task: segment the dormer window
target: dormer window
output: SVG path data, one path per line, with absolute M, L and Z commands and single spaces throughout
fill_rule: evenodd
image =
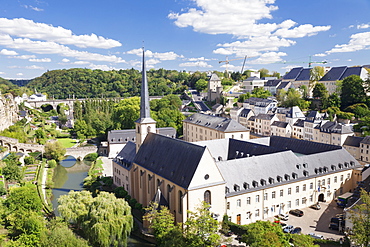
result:
M 349 163 L 348 162 L 344 162 L 344 166 L 347 167 L 349 166 Z
M 245 189 L 249 189 L 249 187 L 250 187 L 248 183 L 244 182 L 243 185 L 244 190 Z
M 234 184 L 234 191 L 240 191 L 240 186 L 236 184 Z
M 277 176 L 277 180 L 278 182 L 282 182 L 282 177 L 281 176 Z
M 274 178 L 270 177 L 269 179 L 269 183 L 272 184 L 274 183 Z
M 324 166 L 323 170 L 325 171 L 323 172 L 328 172 L 329 168 L 325 166 Z
M 306 169 L 305 171 L 304 169 L 303 174 L 305 177 L 309 176 L 309 173 Z
M 308 167 L 308 164 L 307 163 L 303 163 L 303 167 L 306 168 Z
M 336 166 L 335 165 L 331 165 L 331 169 L 334 170 L 336 170 Z
M 226 194 L 230 193 L 230 189 L 227 187 L 225 187 L 225 192 Z
M 343 168 L 343 164 L 341 163 L 339 163 L 338 166 L 341 170 Z
M 350 165 L 353 166 L 355 165 L 355 162 L 354 161 L 350 161 Z
M 284 177 L 286 181 L 289 181 L 290 180 L 290 176 L 287 174 L 285 174 Z
M 261 178 L 260 182 L 262 186 L 266 185 L 266 180 L 262 179 Z
M 293 179 L 297 179 L 298 178 L 298 174 L 296 173 L 292 173 L 292 177 Z
M 252 183 L 253 187 L 258 187 L 258 182 L 254 180 Z

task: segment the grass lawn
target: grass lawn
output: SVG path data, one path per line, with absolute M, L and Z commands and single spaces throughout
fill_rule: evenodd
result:
M 68 148 L 72 147 L 77 143 L 75 139 L 67 138 L 58 138 L 57 140 L 64 146 L 62 147 Z

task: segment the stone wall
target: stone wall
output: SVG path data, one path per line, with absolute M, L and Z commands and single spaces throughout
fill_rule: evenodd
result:
M 7 128 L 12 125 L 19 119 L 18 111 L 18 106 L 14 100 L 14 99 L 13 95 L 9 94 L 0 94 L 0 131 L 1 131 Z

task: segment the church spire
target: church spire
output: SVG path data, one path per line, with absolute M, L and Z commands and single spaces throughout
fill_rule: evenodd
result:
M 150 113 L 149 98 L 148 85 L 146 73 L 145 56 L 145 50 L 143 46 L 142 68 L 142 77 L 141 94 L 140 113 L 140 119 L 150 118 Z
M 142 73 L 141 98 L 140 107 L 140 115 L 139 119 L 135 121 L 136 127 L 136 150 L 137 152 L 140 146 L 143 142 L 146 136 L 149 132 L 151 132 L 155 133 L 156 131 L 156 121 L 151 118 L 150 115 L 149 94 L 147 78 L 146 74 L 145 57 L 145 51 L 143 47 Z

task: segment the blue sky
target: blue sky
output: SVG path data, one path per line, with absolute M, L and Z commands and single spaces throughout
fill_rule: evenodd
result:
M 48 70 L 74 68 L 86 68 L 107 70 L 133 68 L 140 69 L 140 50 L 144 43 L 146 51 L 147 68 L 159 68 L 192 71 L 225 70 L 227 65 L 218 61 L 237 59 L 229 62 L 228 71 L 240 71 L 246 55 L 245 69 L 255 69 L 266 68 L 271 71 L 277 71 L 283 74 L 291 68 L 298 66 L 308 67 L 309 57 L 316 62 L 328 61 L 325 66 L 350 66 L 370 64 L 370 17 L 370 0 L 314 0 L 308 1 L 286 0 L 109 0 L 102 1 L 66 0 L 61 1 L 37 0 L 0 0 L 0 77 L 7 78 L 30 79 L 41 75 Z

